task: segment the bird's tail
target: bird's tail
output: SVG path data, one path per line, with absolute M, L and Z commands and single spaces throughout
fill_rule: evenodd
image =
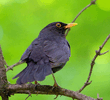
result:
M 52 73 L 52 70 L 49 62 L 44 64 L 42 64 L 38 63 L 40 62 L 36 63 L 32 61 L 28 63 L 26 68 L 14 77 L 12 78 L 14 79 L 18 77 L 19 77 L 17 80 L 17 84 L 23 84 L 29 82 L 36 81 L 40 81 L 44 80 L 46 76 Z

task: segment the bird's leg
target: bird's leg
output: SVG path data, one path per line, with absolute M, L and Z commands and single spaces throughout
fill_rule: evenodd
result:
M 36 84 L 39 82 L 35 81 L 35 85 Z
M 54 87 L 58 87 L 58 85 L 55 78 L 53 72 L 52 74 L 54 81 Z
M 59 85 L 57 83 L 53 73 L 52 74 L 54 80 L 54 84 L 52 89 L 55 87 L 59 87 Z M 55 100 L 58 96 L 57 94 L 56 97 L 54 98 Z
M 36 85 L 40 85 L 36 80 L 35 83 Z

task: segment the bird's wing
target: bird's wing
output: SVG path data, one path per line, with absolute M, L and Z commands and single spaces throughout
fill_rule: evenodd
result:
M 22 57 L 21 59 L 26 61 L 27 65 L 27 66 L 23 71 L 16 75 L 13 79 L 19 77 L 17 81 L 17 84 L 23 84 L 29 82 L 31 82 L 35 80 L 37 81 L 41 81 L 45 79 L 46 76 L 52 73 L 52 70 L 50 64 L 49 59 L 45 54 L 43 50 L 43 47 L 41 43 L 42 43 L 42 39 L 41 41 L 36 39 L 35 39 L 29 47 L 25 52 Z
M 32 50 L 32 43 L 26 50 L 23 54 L 20 60 L 25 61 L 29 56 Z
M 45 40 L 47 41 L 44 41 L 44 50 L 45 54 L 49 57 L 50 62 L 52 62 L 54 66 L 52 67 L 56 67 L 62 65 L 60 64 L 64 64 L 69 60 L 70 54 L 70 48 L 69 44 L 66 40 L 61 42 L 62 43 L 58 43 L 54 41 Z
M 40 55 L 39 55 L 41 47 L 40 47 L 38 38 L 36 38 L 26 50 L 23 54 L 21 58 L 21 60 L 25 61 L 25 60 L 29 59 L 27 60 L 35 60 L 39 59 Z

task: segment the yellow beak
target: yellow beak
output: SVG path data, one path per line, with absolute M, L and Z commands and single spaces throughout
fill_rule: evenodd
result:
M 78 25 L 77 23 L 70 23 L 66 25 L 65 28 L 68 28 Z

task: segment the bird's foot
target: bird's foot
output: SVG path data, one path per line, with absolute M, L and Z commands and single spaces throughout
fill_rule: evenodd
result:
M 55 80 L 54 83 L 53 87 L 56 88 L 61 88 L 57 83 Z
M 60 87 L 57 83 L 56 81 L 53 86 L 55 88 L 56 87 Z
M 59 87 L 60 89 L 60 86 L 55 82 L 52 88 L 52 90 Z M 58 95 L 58 93 L 55 98 L 53 99 L 57 99 Z
M 53 86 L 50 90 L 49 92 L 51 92 L 55 90 L 53 89 L 60 88 L 60 86 L 55 82 Z M 56 93 L 56 97 L 54 98 L 55 100 L 58 96 Z

